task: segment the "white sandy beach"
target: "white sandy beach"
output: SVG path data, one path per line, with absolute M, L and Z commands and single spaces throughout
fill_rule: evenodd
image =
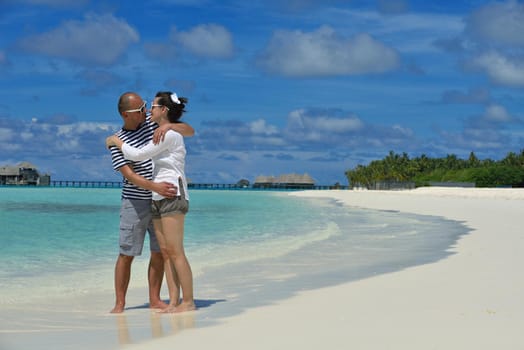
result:
M 220 321 L 218 325 L 188 329 L 178 334 L 126 347 L 126 349 L 280 349 L 417 349 L 476 349 L 524 349 L 524 280 L 522 270 L 524 263 L 524 189 L 486 189 L 423 188 L 409 191 L 303 191 L 291 195 L 334 198 L 349 206 L 439 216 L 462 222 L 472 230 L 460 239 L 449 257 L 437 262 L 331 287 L 302 292 L 295 296 L 272 305 L 254 308 Z

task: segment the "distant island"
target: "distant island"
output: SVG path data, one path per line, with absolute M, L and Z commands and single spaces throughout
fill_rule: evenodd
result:
M 431 158 L 424 155 L 410 159 L 406 153 L 398 154 L 392 151 L 383 159 L 370 162 L 367 166 L 361 165 L 345 172 L 348 182 L 352 188 L 382 189 L 409 188 L 436 185 L 441 186 L 450 185 L 466 187 L 524 187 L 524 149 L 518 154 L 510 151 L 503 160 L 497 161 L 489 159 L 479 160 L 472 151 L 467 159 L 460 159 L 452 154 L 442 158 Z

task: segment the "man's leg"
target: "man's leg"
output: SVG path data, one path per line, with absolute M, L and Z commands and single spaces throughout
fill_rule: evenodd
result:
M 123 198 L 120 211 L 120 223 L 119 242 L 120 250 L 115 269 L 115 289 L 116 299 L 115 306 L 111 312 L 114 313 L 120 313 L 124 311 L 126 294 L 130 280 L 131 272 L 131 266 L 134 256 L 140 255 L 142 251 L 147 226 L 150 219 L 150 201 L 146 200 L 134 200 Z
M 123 313 L 125 306 L 125 300 L 128 287 L 130 279 L 131 270 L 131 266 L 134 256 L 126 256 L 119 253 L 115 267 L 115 274 L 114 278 L 116 299 L 114 308 L 111 311 L 111 313 Z
M 164 272 L 164 260 L 161 252 L 155 252 L 151 251 L 151 254 L 148 271 L 149 293 L 150 304 L 150 308 L 163 309 L 168 306 L 165 302 L 161 301 L 160 294 Z
M 148 271 L 149 292 L 150 308 L 164 309 L 169 306 L 161 300 L 160 295 L 164 272 L 164 258 L 161 252 L 160 243 L 155 233 L 153 222 L 151 218 L 151 206 L 148 214 L 150 214 L 150 218 L 147 229 L 149 235 L 151 255 Z

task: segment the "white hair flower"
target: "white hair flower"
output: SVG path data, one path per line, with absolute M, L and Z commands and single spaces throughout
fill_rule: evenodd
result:
M 170 97 L 173 103 L 178 104 L 180 104 L 181 103 L 176 93 L 172 93 Z

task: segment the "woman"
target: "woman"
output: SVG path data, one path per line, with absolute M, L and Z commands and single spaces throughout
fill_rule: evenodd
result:
M 160 247 L 165 258 L 165 269 L 170 298 L 169 307 L 163 312 L 183 312 L 195 309 L 193 294 L 193 281 L 192 272 L 183 247 L 184 220 L 189 208 L 189 198 L 187 190 L 187 183 L 184 171 L 186 151 L 182 135 L 170 130 L 165 133 L 164 140 L 157 144 L 151 142 L 141 148 L 133 147 L 124 142 L 114 134 L 106 139 L 106 147 L 116 146 L 121 149 L 125 157 L 135 161 L 153 159 L 153 182 L 170 182 L 177 186 L 177 196 L 171 199 L 165 198 L 153 191 L 152 213 L 155 230 Z M 165 124 L 178 122 L 185 110 L 186 98 L 178 98 L 176 94 L 169 92 L 158 92 L 150 108 L 151 120 L 161 126 Z M 182 290 L 182 299 L 180 302 L 180 286 Z

